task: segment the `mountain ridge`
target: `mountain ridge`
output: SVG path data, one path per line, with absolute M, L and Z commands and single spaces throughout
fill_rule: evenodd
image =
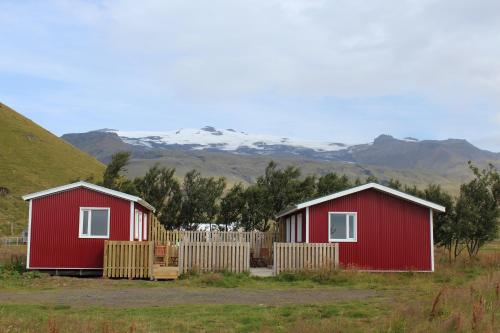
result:
M 480 149 L 463 139 L 429 140 L 418 140 L 414 138 L 397 139 L 387 134 L 382 134 L 369 143 L 361 144 L 344 144 L 336 142 L 315 142 L 311 145 L 306 145 L 311 141 L 251 134 L 230 129 L 221 130 L 213 126 L 207 126 L 201 129 L 178 130 L 167 132 L 128 132 L 106 129 L 84 133 L 64 134 L 62 138 L 106 163 L 110 160 L 112 153 L 125 150 L 133 153 L 128 172 L 130 176 L 141 175 L 149 167 L 157 163 L 164 166 L 176 168 L 180 176 L 191 169 L 195 168 L 208 175 L 217 176 L 225 176 L 235 181 L 252 182 L 264 171 L 266 162 L 274 160 L 282 165 L 295 165 L 301 167 L 305 174 L 315 174 L 319 175 L 329 172 L 347 173 L 351 178 L 375 176 L 384 182 L 391 178 L 398 178 L 405 183 L 425 186 L 430 182 L 435 182 L 443 185 L 452 192 L 456 192 L 461 182 L 468 180 L 472 176 L 466 162 L 470 160 L 481 166 L 491 163 L 500 167 L 500 153 L 495 153 Z M 232 135 L 239 132 L 237 137 L 242 141 L 235 141 L 234 136 L 225 141 L 224 135 Z M 330 144 L 334 144 L 329 150 L 323 149 Z

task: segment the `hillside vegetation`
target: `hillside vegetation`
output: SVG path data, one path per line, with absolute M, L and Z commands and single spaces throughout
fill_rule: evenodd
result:
M 85 179 L 90 177 L 99 178 L 103 173 L 104 165 L 89 155 L 72 146 L 0 102 L 0 185 L 3 189 L 0 193 L 0 235 L 10 235 L 12 222 L 14 226 L 14 234 L 17 235 L 26 225 L 28 210 L 27 204 L 21 199 L 21 195 L 64 184 L 77 179 Z

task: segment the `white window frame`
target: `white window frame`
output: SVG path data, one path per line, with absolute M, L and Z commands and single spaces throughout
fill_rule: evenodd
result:
M 109 239 L 110 231 L 110 208 L 108 207 L 80 207 L 79 216 L 79 238 L 90 238 L 105 239 Z M 92 210 L 107 210 L 108 212 L 107 229 L 107 235 L 103 236 L 97 236 L 91 235 L 91 228 Z M 83 219 L 84 211 L 91 211 L 89 212 L 88 229 L 88 234 L 83 234 Z
M 329 242 L 357 242 L 357 212 L 328 212 L 328 234 Z M 330 238 L 331 232 L 331 216 L 334 215 L 346 215 L 346 236 L 347 238 L 343 239 L 334 239 Z M 349 238 L 348 237 L 350 233 L 349 224 L 349 216 L 354 216 L 354 221 L 353 225 L 354 227 L 353 238 Z

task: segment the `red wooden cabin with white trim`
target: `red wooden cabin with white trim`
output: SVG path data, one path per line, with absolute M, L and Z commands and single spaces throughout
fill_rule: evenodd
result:
M 148 241 L 148 227 L 154 208 L 144 200 L 138 197 L 85 182 L 80 181 L 74 183 L 27 195 L 22 198 L 29 202 L 28 238 L 27 243 L 27 268 L 32 269 L 56 271 L 60 273 L 66 271 L 90 271 L 103 270 L 104 240 L 129 241 Z
M 299 204 L 288 209 L 278 215 L 283 240 L 287 242 L 328 243 L 339 243 L 339 262 L 344 267 L 353 267 L 366 270 L 397 271 L 434 271 L 433 222 L 433 212 L 445 212 L 445 207 L 376 183 L 369 183 Z

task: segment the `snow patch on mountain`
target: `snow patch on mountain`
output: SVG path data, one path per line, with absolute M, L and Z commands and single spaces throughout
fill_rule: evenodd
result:
M 206 126 L 201 129 L 181 129 L 163 132 L 135 131 L 105 130 L 108 132 L 116 133 L 123 141 L 130 144 L 152 148 L 160 146 L 189 146 L 194 150 L 213 149 L 227 151 L 234 151 L 248 149 L 265 151 L 271 149 L 277 149 L 280 147 L 293 147 L 299 149 L 310 149 L 319 152 L 331 152 L 349 148 L 351 145 L 335 142 L 325 142 L 273 136 L 272 135 L 250 134 L 232 129 L 220 129 L 210 126 Z

